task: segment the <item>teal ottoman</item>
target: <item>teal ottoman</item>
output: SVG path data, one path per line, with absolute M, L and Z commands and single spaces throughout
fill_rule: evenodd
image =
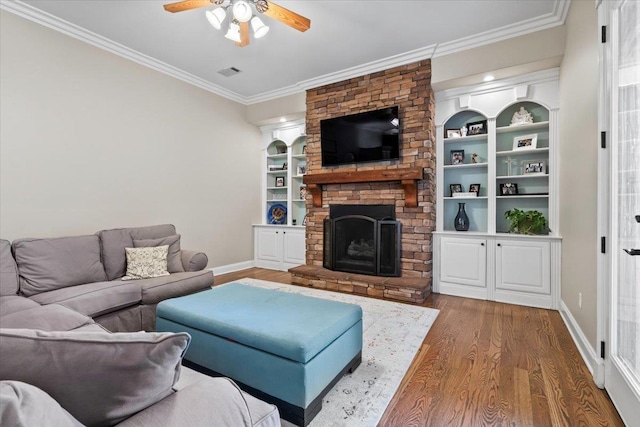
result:
M 362 345 L 362 310 L 360 306 L 234 283 L 203 292 L 160 302 L 157 307 L 157 331 L 188 332 L 193 338 L 185 356 L 187 365 L 213 375 L 222 375 L 232 378 L 246 391 L 261 399 L 278 406 L 282 418 L 301 426 L 306 426 L 321 409 L 323 397 L 347 371 L 351 372 L 360 364 Z

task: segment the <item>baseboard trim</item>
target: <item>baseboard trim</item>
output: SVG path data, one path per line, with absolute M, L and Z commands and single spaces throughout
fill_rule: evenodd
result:
M 238 271 L 255 267 L 255 262 L 252 260 L 248 261 L 221 266 L 212 268 L 209 269 L 216 275 L 220 275 L 224 274 Z
M 604 388 L 604 361 L 598 355 L 591 345 L 568 308 L 562 299 L 560 305 L 560 314 L 572 337 L 584 361 L 593 377 L 595 384 L 600 388 Z

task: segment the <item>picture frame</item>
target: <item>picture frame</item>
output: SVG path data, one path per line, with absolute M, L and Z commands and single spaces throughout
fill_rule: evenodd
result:
M 306 154 L 306 145 L 302 146 L 302 149 L 301 154 Z
M 279 154 L 285 154 L 287 151 L 287 146 L 285 145 L 277 145 L 276 148 L 276 153 Z
M 518 136 L 514 137 L 512 151 L 526 150 L 531 150 L 537 148 L 537 141 L 538 133 L 534 134 L 531 134 Z
M 307 187 L 305 186 L 301 186 L 299 192 L 299 196 L 301 200 L 305 200 L 306 199 L 307 191 Z
M 461 193 L 463 192 L 461 184 L 450 184 L 450 196 L 453 197 L 454 193 Z
M 465 153 L 464 150 L 450 150 L 450 153 L 451 165 L 459 165 L 464 164 Z
M 468 130 L 467 131 L 467 136 L 472 135 L 473 135 L 487 134 L 488 130 L 487 127 L 487 120 L 480 120 L 482 121 L 471 122 L 467 123 L 466 126 Z
M 479 196 L 480 191 L 481 187 L 481 184 L 477 183 L 479 184 L 470 184 L 469 188 L 469 192 L 471 193 L 475 193 Z
M 275 187 L 285 187 L 285 182 L 286 178 L 283 176 L 276 176 L 275 179 Z
M 500 186 L 500 195 L 503 196 L 509 196 L 518 195 L 518 187 L 517 183 L 512 183 L 509 182 L 505 183 L 501 183 Z
M 306 173 L 306 165 L 304 166 L 298 166 L 297 171 L 297 175 L 305 175 Z
M 525 160 L 521 162 L 522 166 L 522 175 L 546 175 L 547 167 L 545 160 Z
M 462 137 L 462 133 L 461 133 L 460 129 L 446 129 L 446 138 L 457 138 Z

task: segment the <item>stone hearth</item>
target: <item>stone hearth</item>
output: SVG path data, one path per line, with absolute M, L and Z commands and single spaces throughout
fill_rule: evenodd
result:
M 292 284 L 323 289 L 339 291 L 388 299 L 417 303 L 422 303 L 431 292 L 430 287 L 425 287 L 424 279 L 416 278 L 380 277 L 332 271 L 321 267 L 313 266 L 299 266 L 289 270 L 292 276 Z

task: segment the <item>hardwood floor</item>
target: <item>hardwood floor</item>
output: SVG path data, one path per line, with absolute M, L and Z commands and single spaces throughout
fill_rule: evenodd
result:
M 428 334 L 401 384 L 378 425 L 388 427 L 433 426 L 500 426 L 509 427 L 532 426 L 620 426 L 624 425 L 606 392 L 597 388 L 558 312 L 554 311 L 436 294 L 432 294 L 422 306 L 439 309 L 440 313 Z M 216 285 L 247 277 L 290 284 L 290 273 L 255 268 L 215 277 Z

